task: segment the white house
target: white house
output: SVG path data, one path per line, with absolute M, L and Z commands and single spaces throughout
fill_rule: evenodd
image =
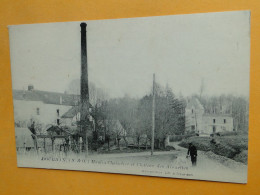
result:
M 190 98 L 192 99 L 188 100 L 187 105 L 185 109 L 185 128 L 186 132 L 194 132 L 198 134 L 200 135 L 198 136 L 210 136 L 210 135 L 215 133 L 222 132 L 233 131 L 233 117 L 229 114 L 217 113 L 205 113 L 205 111 L 202 105 L 197 98 Z
M 203 107 L 197 98 L 192 98 L 188 100 L 187 105 L 185 109 L 185 131 L 188 132 L 194 132 L 194 130 L 197 134 L 199 130 L 203 128 L 203 115 L 205 111 Z
M 31 125 L 33 121 L 43 129 L 48 125 L 51 124 L 55 125 L 60 124 L 60 117 L 70 109 L 77 104 L 78 100 L 79 100 L 79 96 L 70 94 L 51 92 L 35 90 L 34 91 L 33 86 L 28 86 L 28 90 L 13 90 L 14 117 L 15 121 L 15 127 L 27 127 Z

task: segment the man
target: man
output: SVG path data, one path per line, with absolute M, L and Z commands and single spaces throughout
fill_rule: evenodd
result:
M 189 143 L 189 149 L 188 147 L 187 158 L 190 154 L 192 165 L 192 166 L 196 166 L 197 158 L 197 148 L 191 143 Z

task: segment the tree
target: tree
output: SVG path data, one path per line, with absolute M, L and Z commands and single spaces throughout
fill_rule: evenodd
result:
M 201 99 L 202 96 L 205 90 L 205 83 L 203 77 L 201 80 L 201 84 L 199 90 L 199 98 Z
M 152 126 L 151 121 L 152 114 L 151 116 L 152 110 L 152 96 L 150 95 L 148 96 L 144 96 L 140 101 L 138 105 L 136 118 L 136 122 L 134 126 L 134 135 L 136 139 L 138 147 L 140 147 L 140 142 L 143 134 L 144 136 L 145 134 L 145 143 L 147 147 L 147 144 L 148 140 L 151 140 L 151 130 Z
M 156 104 L 155 109 L 155 148 L 165 147 L 165 140 L 169 134 L 180 134 L 184 132 L 185 122 L 184 113 L 185 109 L 184 107 L 184 103 L 178 100 L 175 96 L 172 91 L 167 85 L 165 89 L 160 86 L 160 85 L 156 84 L 156 95 L 155 100 Z M 151 137 L 151 114 L 152 96 L 150 95 L 142 98 L 138 107 L 138 114 L 137 133 L 136 131 L 137 136 L 145 132 L 148 138 Z
M 90 82 L 89 83 L 89 100 L 91 105 L 95 106 L 97 104 L 101 104 L 101 102 L 102 102 L 109 99 L 109 97 L 107 93 L 103 89 L 96 87 L 94 83 Z M 80 94 L 80 79 L 73 79 L 69 84 L 66 91 L 67 93 L 72 94 L 78 97 Z
M 144 143 L 147 147 L 148 142 L 151 142 L 152 101 L 152 96 L 151 94 L 139 99 L 131 98 L 127 96 L 120 98 L 116 98 L 101 102 L 101 106 L 95 106 L 95 119 L 98 121 L 103 121 L 104 130 L 106 139 L 105 142 L 108 143 L 108 149 L 110 146 L 110 141 L 115 139 L 119 148 L 120 140 L 124 140 L 127 147 L 128 144 L 127 136 L 131 136 L 135 138 L 138 147 Z M 177 98 L 169 87 L 163 88 L 157 83 L 155 87 L 156 91 L 155 103 L 156 101 L 155 116 L 155 148 L 165 147 L 164 142 L 168 135 L 173 134 L 183 134 L 185 127 L 185 102 L 184 98 L 180 99 Z M 115 121 L 121 125 L 123 129 L 116 128 Z M 97 121 L 96 128 L 98 129 L 102 129 Z
M 248 130 L 248 112 L 249 114 L 248 107 L 248 101 L 246 98 L 240 97 L 233 97 L 232 106 L 232 116 L 234 120 L 234 127 L 236 131 L 247 132 Z

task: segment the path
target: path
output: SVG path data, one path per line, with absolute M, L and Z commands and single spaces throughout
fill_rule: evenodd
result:
M 204 151 L 198 151 L 197 163 L 197 167 L 192 167 L 191 164 L 190 158 L 186 158 L 187 153 L 187 149 L 182 147 L 178 146 L 178 142 L 172 142 L 169 144 L 177 150 L 169 151 L 162 151 L 154 152 L 153 156 L 150 155 L 150 152 L 129 153 L 113 154 L 92 155 L 91 158 L 96 159 L 121 160 L 119 161 L 130 162 L 155 163 L 165 164 L 163 165 L 169 164 L 176 167 L 189 167 L 189 172 L 193 174 L 197 179 L 206 180 L 210 180 L 219 181 L 245 183 L 247 179 L 246 177 L 247 173 L 247 166 L 237 162 L 230 160 L 233 164 L 227 166 L 218 161 L 214 159 L 209 158 Z
M 134 153 L 101 154 L 92 154 L 86 157 L 84 153 L 80 154 L 69 154 L 64 157 L 64 153 L 51 155 L 50 153 L 43 156 L 51 157 L 50 160 L 42 160 L 41 154 L 30 156 L 26 155 L 24 156 L 18 155 L 18 166 L 23 167 L 30 167 L 53 168 L 76 170 L 85 170 L 103 172 L 108 172 L 132 174 L 146 175 L 168 177 L 194 179 L 230 182 L 245 183 L 247 179 L 247 166 L 240 163 L 239 166 L 231 166 L 225 166 L 217 160 L 209 158 L 203 151 L 198 151 L 197 166 L 192 168 L 190 158 L 186 159 L 187 149 L 181 147 L 175 142 L 170 144 L 175 147 L 177 150 L 167 151 L 156 151 L 152 157 L 150 151 Z M 76 163 L 79 158 L 81 163 L 80 163 Z M 66 162 L 63 162 L 63 158 L 65 158 Z M 82 161 L 82 159 L 86 159 L 88 161 Z M 165 175 L 168 170 L 169 175 Z M 83 162 L 90 162 L 88 163 L 82 163 Z M 55 160 L 56 157 L 59 160 Z
M 233 161 L 234 165 L 233 167 L 231 163 L 231 165 L 227 166 L 216 160 L 212 159 L 209 158 L 204 151 L 198 151 L 197 163 L 197 167 L 192 167 L 193 171 L 196 175 L 200 175 L 201 178 L 206 178 L 211 177 L 216 179 L 217 180 L 224 180 L 226 181 L 233 180 L 241 182 L 246 182 L 247 178 L 247 166 L 241 163 L 240 163 Z M 186 156 L 187 154 L 187 149 L 182 147 L 178 146 L 178 142 L 171 142 L 171 145 L 175 147 L 176 149 L 180 151 L 178 155 L 177 161 L 181 162 L 185 162 L 185 160 L 187 164 Z M 191 168 L 191 163 L 192 162 L 188 162 L 188 163 Z M 189 160 L 190 161 L 190 157 Z

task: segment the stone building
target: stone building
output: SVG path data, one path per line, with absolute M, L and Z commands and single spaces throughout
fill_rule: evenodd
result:
M 216 133 L 222 132 L 233 131 L 233 118 L 230 114 L 216 113 L 205 113 L 205 109 L 204 108 L 197 98 L 192 98 L 187 101 L 187 105 L 185 109 L 185 131 L 188 133 L 195 133 L 199 135 L 200 136 L 209 136 Z

